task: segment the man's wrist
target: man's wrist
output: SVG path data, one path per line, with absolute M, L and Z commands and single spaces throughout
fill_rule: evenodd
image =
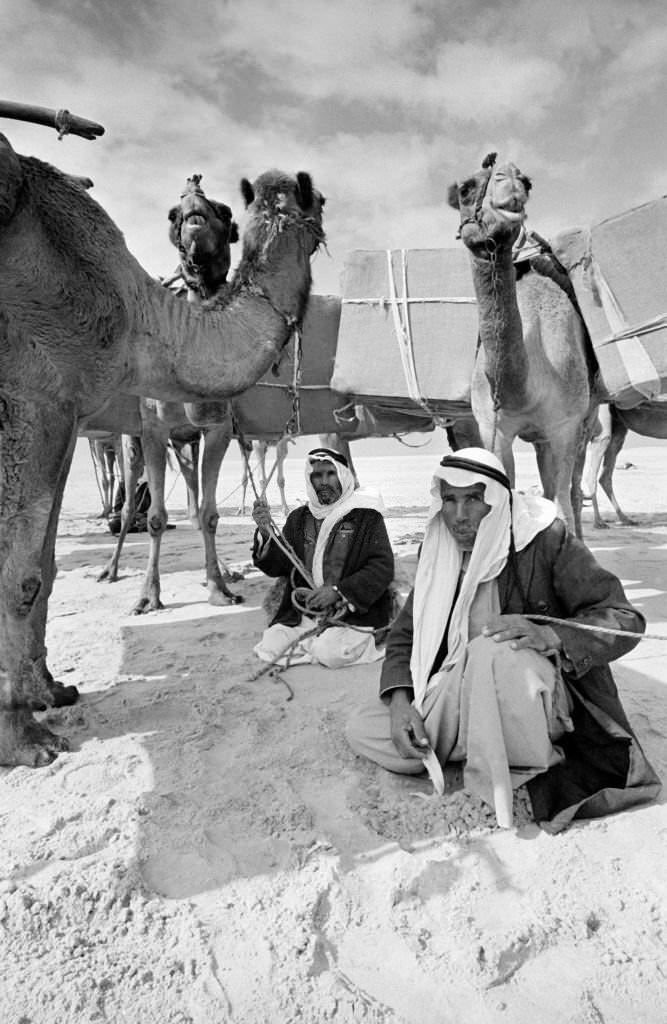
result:
M 342 592 L 336 584 L 332 584 L 331 586 L 333 590 L 336 594 L 345 604 L 349 611 L 355 611 L 355 607 Z
M 387 692 L 387 695 L 391 704 L 411 704 L 413 697 L 413 692 L 411 688 L 397 687 Z
M 562 651 L 562 642 L 560 637 L 554 629 L 548 625 L 544 625 L 542 628 L 544 636 L 550 650 Z

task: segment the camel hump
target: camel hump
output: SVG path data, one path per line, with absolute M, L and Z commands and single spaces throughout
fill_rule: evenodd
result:
M 18 194 L 22 183 L 23 177 L 19 158 L 4 134 L 0 133 L 0 224 L 7 224 L 12 218 Z

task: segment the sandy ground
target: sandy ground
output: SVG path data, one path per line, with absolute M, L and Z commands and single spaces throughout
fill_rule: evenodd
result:
M 237 586 L 246 604 L 214 609 L 204 600 L 201 541 L 181 514 L 163 544 L 163 611 L 138 618 L 128 615 L 139 589 L 148 546 L 145 534 L 129 537 L 118 584 L 95 582 L 114 541 L 92 511 L 64 513 L 57 548 L 59 572 L 51 605 L 48 640 L 50 666 L 59 679 L 82 688 L 78 706 L 41 716 L 71 740 L 71 751 L 43 770 L 0 769 L 0 1021 L 4 1024 L 224 1024 L 363 1022 L 378 1024 L 621 1024 L 665 1021 L 667 990 L 667 812 L 663 802 L 597 821 L 581 822 L 554 838 L 536 828 L 522 790 L 515 797 L 515 829 L 499 831 L 492 811 L 464 792 L 453 775 L 445 798 L 434 797 L 428 780 L 393 776 L 352 755 L 342 733 L 349 705 L 376 692 L 378 666 L 336 672 L 300 666 L 286 674 L 292 690 L 266 676 L 256 679 L 251 649 L 265 623 L 261 604 L 268 582 L 249 565 L 251 520 L 222 516 L 219 550 L 246 578 Z M 640 525 L 585 535 L 602 563 L 618 572 L 655 633 L 667 634 L 667 472 L 617 473 L 619 496 Z M 627 711 L 656 769 L 667 779 L 667 644 L 648 639 L 615 667 Z M 423 519 L 415 510 L 393 509 L 387 520 L 403 580 L 410 580 Z

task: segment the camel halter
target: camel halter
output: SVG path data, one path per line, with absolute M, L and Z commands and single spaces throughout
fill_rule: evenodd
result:
M 497 154 L 492 152 L 482 161 L 482 169 L 488 171 L 485 181 L 477 194 L 472 213 L 468 216 L 461 219 L 456 238 L 461 239 L 462 228 L 469 224 L 476 224 L 490 243 L 495 244 L 489 235 L 488 230 L 482 219 L 482 212 L 485 207 L 491 208 L 497 217 L 510 223 L 523 223 L 526 215 L 524 209 L 516 211 L 506 209 L 498 205 L 496 200 L 497 178 L 498 171 L 494 170 Z

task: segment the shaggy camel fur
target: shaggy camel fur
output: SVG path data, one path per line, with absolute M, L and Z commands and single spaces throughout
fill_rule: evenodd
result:
M 242 260 L 232 280 L 228 304 L 220 311 L 194 310 L 150 278 L 128 251 L 120 231 L 98 204 L 57 170 L 36 159 L 17 155 L 5 137 L 0 135 L 0 565 L 0 764 L 33 766 L 49 763 L 68 743 L 33 718 L 33 708 L 62 703 L 64 695 L 46 666 L 45 634 L 48 603 L 55 575 L 55 541 L 62 496 L 80 423 L 121 391 L 171 401 L 225 400 L 249 388 L 275 361 L 303 315 L 311 285 L 310 257 L 323 239 L 322 198 L 305 172 L 293 177 L 274 170 L 241 185 L 248 209 Z

